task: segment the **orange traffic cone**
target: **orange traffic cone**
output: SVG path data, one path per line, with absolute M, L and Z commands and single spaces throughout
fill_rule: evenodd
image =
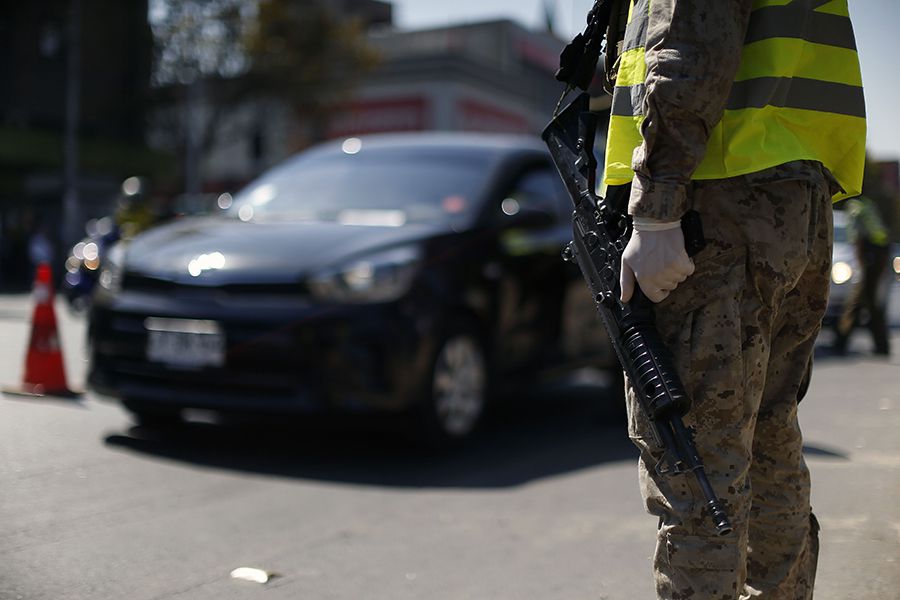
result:
M 54 304 L 54 293 L 50 267 L 45 263 L 38 265 L 33 291 L 35 300 L 30 341 L 26 357 L 24 378 L 21 386 L 14 388 L 3 388 L 3 393 L 30 396 L 51 396 L 76 397 L 80 394 L 69 389 L 66 380 L 63 360 L 58 333 Z

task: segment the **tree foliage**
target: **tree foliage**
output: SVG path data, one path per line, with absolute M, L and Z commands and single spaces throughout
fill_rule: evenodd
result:
M 150 19 L 155 41 L 153 78 L 158 106 L 171 108 L 157 113 L 155 129 L 169 132 L 173 147 L 184 147 L 187 134 L 181 105 L 186 104 L 191 91 L 202 94 L 202 114 L 193 113 L 191 126 L 200 130 L 197 135 L 202 153 L 226 141 L 225 135 L 240 136 L 248 133 L 235 130 L 234 120 L 227 117 L 250 102 L 279 100 L 287 104 L 303 125 L 321 123 L 335 107 L 339 106 L 362 76 L 377 63 L 376 54 L 366 45 L 364 24 L 350 16 L 338 13 L 327 0 L 150 0 Z
M 270 95 L 283 98 L 300 114 L 320 115 L 338 103 L 367 71 L 377 63 L 377 55 L 365 44 L 363 24 L 358 19 L 346 18 L 319 0 L 259 0 L 257 16 L 245 40 L 246 51 L 252 65 L 250 75 L 254 86 Z
M 155 42 L 154 55 L 153 83 L 157 86 L 168 86 L 180 84 L 189 84 L 199 78 L 233 78 L 244 74 L 251 67 L 243 43 L 256 11 L 255 3 L 244 0 L 150 0 L 150 20 Z

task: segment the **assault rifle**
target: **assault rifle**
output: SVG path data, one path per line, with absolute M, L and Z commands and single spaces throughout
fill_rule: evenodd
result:
M 632 226 L 626 210 L 630 186 L 612 187 L 604 200 L 595 194 L 597 164 L 593 151 L 598 116 L 589 110 L 589 95 L 582 92 L 570 105 L 556 115 L 542 134 L 574 205 L 573 222 L 574 238 L 562 254 L 565 259 L 578 264 L 597 306 L 600 316 L 625 372 L 632 383 L 641 408 L 648 419 L 657 444 L 665 451 L 655 468 L 659 474 L 693 473 L 705 498 L 707 508 L 719 535 L 730 534 L 732 528 L 722 503 L 713 491 L 693 441 L 693 431 L 684 425 L 682 418 L 690 405 L 685 389 L 677 376 L 672 358 L 655 328 L 652 304 L 636 286 L 633 300 L 625 305 L 619 299 L 619 277 L 622 254 L 631 234 Z M 682 221 L 688 255 L 696 254 L 704 244 L 698 213 L 689 212 Z

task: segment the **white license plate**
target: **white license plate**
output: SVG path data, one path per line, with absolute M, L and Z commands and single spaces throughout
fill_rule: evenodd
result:
M 218 322 L 203 320 L 174 319 L 150 317 L 145 320 L 145 327 L 148 333 L 146 355 L 148 360 L 179 368 L 196 369 L 210 366 L 220 367 L 225 365 L 225 337 L 223 329 Z

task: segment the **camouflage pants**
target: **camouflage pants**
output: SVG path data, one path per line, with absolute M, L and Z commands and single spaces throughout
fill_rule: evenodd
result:
M 818 547 L 818 526 L 809 506 L 809 474 L 802 455 L 802 439 L 796 409 L 809 381 L 813 347 L 826 306 L 830 272 L 832 219 L 830 174 L 813 164 L 808 177 L 789 180 L 753 181 L 741 178 L 695 184 L 693 206 L 701 215 L 708 246 L 695 257 L 696 272 L 656 308 L 657 327 L 675 357 L 676 367 L 693 402 L 684 422 L 696 429 L 695 442 L 715 491 L 725 502 L 735 530 L 730 536 L 717 537 L 692 477 L 657 474 L 654 468 L 661 455 L 649 432 L 646 420 L 635 408 L 634 390 L 627 384 L 629 433 L 641 452 L 639 468 L 641 490 L 649 512 L 660 519 L 654 565 L 659 599 L 729 600 L 754 598 L 795 600 L 812 598 Z

